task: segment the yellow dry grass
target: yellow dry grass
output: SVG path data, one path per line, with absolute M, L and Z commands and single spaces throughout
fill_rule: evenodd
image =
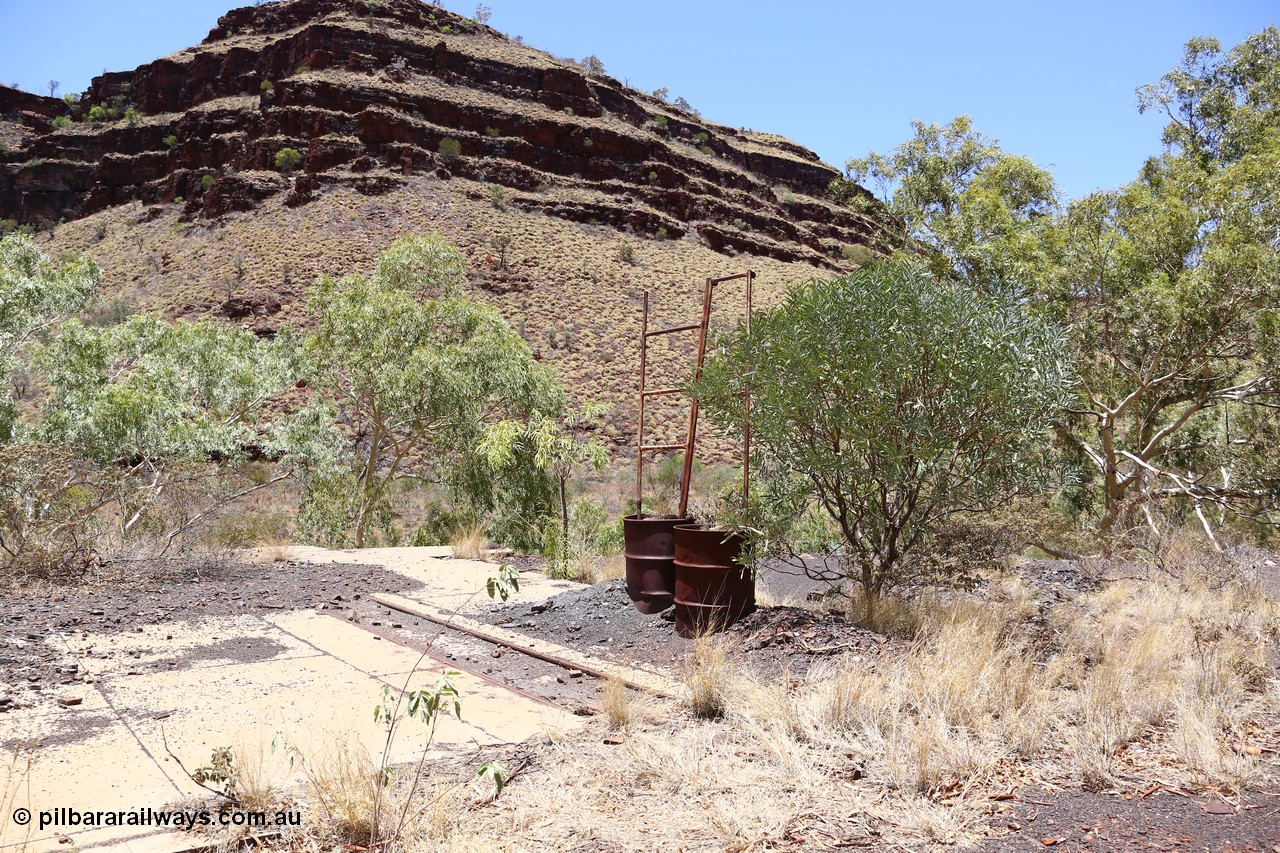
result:
M 483 528 L 477 525 L 473 525 L 455 532 L 450 543 L 453 556 L 458 559 L 483 560 L 487 556 L 488 546 L 488 541 Z
M 897 621 L 909 624 L 913 639 L 899 643 L 899 651 L 868 660 L 849 656 L 828 660 L 799 678 L 758 676 L 732 657 L 724 635 L 697 638 L 682 671 L 688 694 L 637 716 L 622 685 L 605 685 L 605 716 L 582 732 L 550 738 L 533 749 L 539 758 L 493 802 L 465 807 L 451 834 L 420 849 L 445 849 L 457 839 L 500 838 L 517 849 L 565 849 L 587 841 L 607 849 L 760 850 L 798 844 L 864 843 L 914 849 L 973 845 L 991 833 L 1002 808 L 989 795 L 1028 785 L 1143 790 L 1156 783 L 1247 802 L 1265 775 L 1266 748 L 1280 747 L 1275 708 L 1277 689 L 1268 662 L 1280 635 L 1280 611 L 1275 600 L 1247 577 L 1184 565 L 1185 571 L 1113 582 L 1052 608 L 1053 646 L 1035 646 L 1025 628 L 1044 592 L 1028 579 L 1010 576 L 993 581 L 983 596 L 950 593 L 919 597 Z M 626 736 L 606 742 L 602 731 L 622 728 Z

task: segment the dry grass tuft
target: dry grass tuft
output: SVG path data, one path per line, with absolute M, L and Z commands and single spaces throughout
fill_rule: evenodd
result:
M 304 765 L 308 793 L 329 832 L 340 841 L 350 844 L 367 844 L 375 840 L 375 833 L 381 834 L 394 826 L 396 811 L 391 801 L 391 788 L 381 784 L 380 773 L 366 750 L 358 744 L 337 741 L 331 748 Z
M 692 651 L 683 668 L 682 677 L 688 692 L 688 708 L 695 717 L 706 719 L 718 718 L 724 712 L 726 697 L 733 672 L 728 657 L 728 642 L 723 635 L 703 634 L 694 639 Z
M 247 811 L 265 812 L 277 800 L 278 788 L 269 766 L 270 762 L 261 744 L 254 747 L 240 746 L 233 751 L 233 778 L 237 798 Z
M 635 697 L 620 678 L 615 676 L 609 678 L 602 687 L 601 694 L 602 703 L 609 726 L 613 729 L 623 729 L 627 727 L 636 719 L 638 714 L 637 701 Z
M 478 524 L 458 530 L 454 533 L 450 544 L 454 557 L 459 559 L 484 560 L 487 555 L 488 540 L 483 529 Z
M 619 555 L 615 557 L 600 557 L 583 559 L 577 566 L 576 581 L 586 584 L 593 584 L 608 580 L 622 580 L 625 576 L 625 559 Z

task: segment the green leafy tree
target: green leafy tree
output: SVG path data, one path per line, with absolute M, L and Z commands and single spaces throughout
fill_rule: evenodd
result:
M 558 534 L 544 537 L 544 550 L 550 545 L 558 564 L 553 567 L 553 573 L 563 576 L 572 574 L 569 564 L 576 556 L 567 545 L 584 537 L 570 537 L 572 516 L 569 495 L 570 485 L 575 475 L 585 466 L 598 471 L 607 464 L 609 457 L 608 447 L 596 435 L 609 408 L 596 402 L 587 402 L 581 408 L 575 409 L 558 418 L 536 414 L 524 422 L 508 420 L 495 425 L 487 434 L 480 448 L 499 473 L 509 467 L 517 457 L 516 449 L 522 446 L 532 450 L 534 465 L 551 476 L 559 501 Z
M 217 323 L 166 322 L 155 315 L 137 315 L 109 328 L 92 328 L 70 320 L 36 358 L 50 386 L 36 435 L 40 440 L 71 449 L 79 458 L 92 461 L 111 482 L 104 483 L 101 504 L 113 503 L 118 510 L 120 534 L 129 535 L 141 526 L 157 534 L 163 551 L 181 534 L 231 502 L 267 487 L 332 454 L 337 435 L 322 410 L 307 408 L 285 419 L 275 416 L 272 405 L 304 375 L 299 347 L 286 328 L 273 341 Z M 244 481 L 234 475 L 237 467 L 255 456 L 281 462 L 272 475 Z
M 957 513 L 986 511 L 1004 502 L 1032 480 L 1037 464 L 1033 449 L 1066 399 L 1070 380 L 1059 334 L 1012 302 L 998 297 L 976 298 L 968 288 L 933 278 L 920 264 L 902 261 L 872 264 L 842 278 L 793 286 L 781 307 L 755 314 L 750 331 L 738 329 L 709 362 L 694 391 L 710 417 L 740 432 L 745 418 L 741 394 L 749 384 L 754 470 L 761 472 L 769 496 L 760 502 L 783 519 L 800 519 L 814 502 L 832 519 L 842 543 L 835 569 L 814 572 L 829 583 L 860 583 L 869 610 L 884 589 L 912 575 L 909 558 L 940 524 Z M 775 518 L 764 530 L 779 530 Z
M 99 267 L 84 255 L 66 255 L 55 261 L 46 257 L 27 236 L 15 232 L 0 239 L 0 384 L 0 444 L 14 440 L 17 423 L 17 412 L 11 396 L 10 375 L 18 364 L 27 360 L 31 343 L 53 329 L 62 319 L 79 311 L 89 303 L 96 293 L 100 278 Z
M 376 527 L 389 523 L 391 486 L 398 480 L 411 479 L 440 484 L 483 509 L 492 509 L 506 493 L 533 496 L 546 493 L 545 476 L 536 471 L 530 451 L 517 451 L 498 489 L 494 485 L 494 470 L 481 446 L 488 432 L 506 420 L 525 421 L 535 412 L 557 413 L 562 393 L 552 374 L 535 362 L 528 346 L 493 309 L 472 303 L 461 293 L 465 278 L 462 254 L 438 236 L 421 236 L 398 239 L 380 258 L 373 275 L 322 279 L 308 294 L 308 304 L 316 319 L 316 329 L 305 345 L 325 387 L 332 390 L 351 435 L 342 472 L 311 480 L 304 505 L 307 524 L 327 540 L 365 545 Z
M 892 217 L 901 224 L 903 238 L 926 252 L 934 276 L 963 281 L 982 291 L 996 284 L 1027 290 L 1040 280 L 1049 265 L 1038 233 L 1058 207 L 1054 178 L 1027 158 L 1003 152 L 998 143 L 975 132 L 970 118 L 962 115 L 943 127 L 913 121 L 914 137 L 887 155 L 870 152 L 866 157 L 853 159 L 846 164 L 847 178 L 855 184 L 869 178 L 879 186 Z M 856 193 L 837 187 L 840 196 L 856 203 L 864 200 Z
M 1113 192 L 1096 193 L 1071 204 L 1055 235 L 1061 267 L 1042 297 L 1046 310 L 1072 326 L 1082 387 L 1073 422 L 1063 424 L 1062 435 L 1094 468 L 1101 493 L 1100 526 L 1103 532 L 1141 525 L 1160 530 L 1183 513 L 1194 515 L 1215 542 L 1214 527 L 1239 515 L 1254 520 L 1274 519 L 1280 474 L 1274 450 L 1280 435 L 1275 414 L 1280 403 L 1280 149 L 1280 31 L 1272 26 L 1225 53 L 1212 38 L 1189 41 L 1183 62 L 1159 82 L 1139 89 L 1142 107 L 1167 114 L 1165 153 L 1148 161 L 1135 181 Z
M 454 164 L 460 158 L 462 150 L 462 145 L 457 139 L 449 138 L 444 138 L 439 141 L 437 148 L 441 159 L 444 164 L 450 166 Z

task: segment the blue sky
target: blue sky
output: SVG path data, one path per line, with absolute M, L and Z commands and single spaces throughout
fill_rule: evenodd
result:
M 492 26 L 561 57 L 599 56 L 610 74 L 640 89 L 670 88 L 715 122 L 782 134 L 810 148 L 836 167 L 872 148 L 886 152 L 909 137 L 911 119 L 941 123 L 969 113 L 980 131 L 1051 169 L 1070 198 L 1132 179 L 1144 158 L 1159 151 L 1160 118 L 1136 113 L 1135 87 L 1155 80 L 1176 64 L 1188 37 L 1213 34 L 1227 47 L 1270 24 L 1280 23 L 1280 4 L 1274 0 L 1058 2 L 885 2 L 806 0 L 770 4 L 721 0 L 650 0 L 628 4 L 603 0 L 492 0 Z M 125 70 L 200 41 L 233 4 L 225 0 L 67 0 L 55 3 L 0 0 L 0 80 L 45 93 L 48 79 L 61 80 L 60 93 L 81 90 L 101 70 Z M 445 0 L 446 8 L 471 15 L 473 3 Z

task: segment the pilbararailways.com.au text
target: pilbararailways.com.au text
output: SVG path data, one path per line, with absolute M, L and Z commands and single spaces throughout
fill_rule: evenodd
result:
M 282 811 L 278 812 L 157 810 L 149 808 L 107 811 L 63 808 L 37 812 L 39 830 L 130 826 L 145 827 L 170 827 L 180 829 L 214 826 L 272 827 L 301 825 L 301 813 L 297 811 Z

